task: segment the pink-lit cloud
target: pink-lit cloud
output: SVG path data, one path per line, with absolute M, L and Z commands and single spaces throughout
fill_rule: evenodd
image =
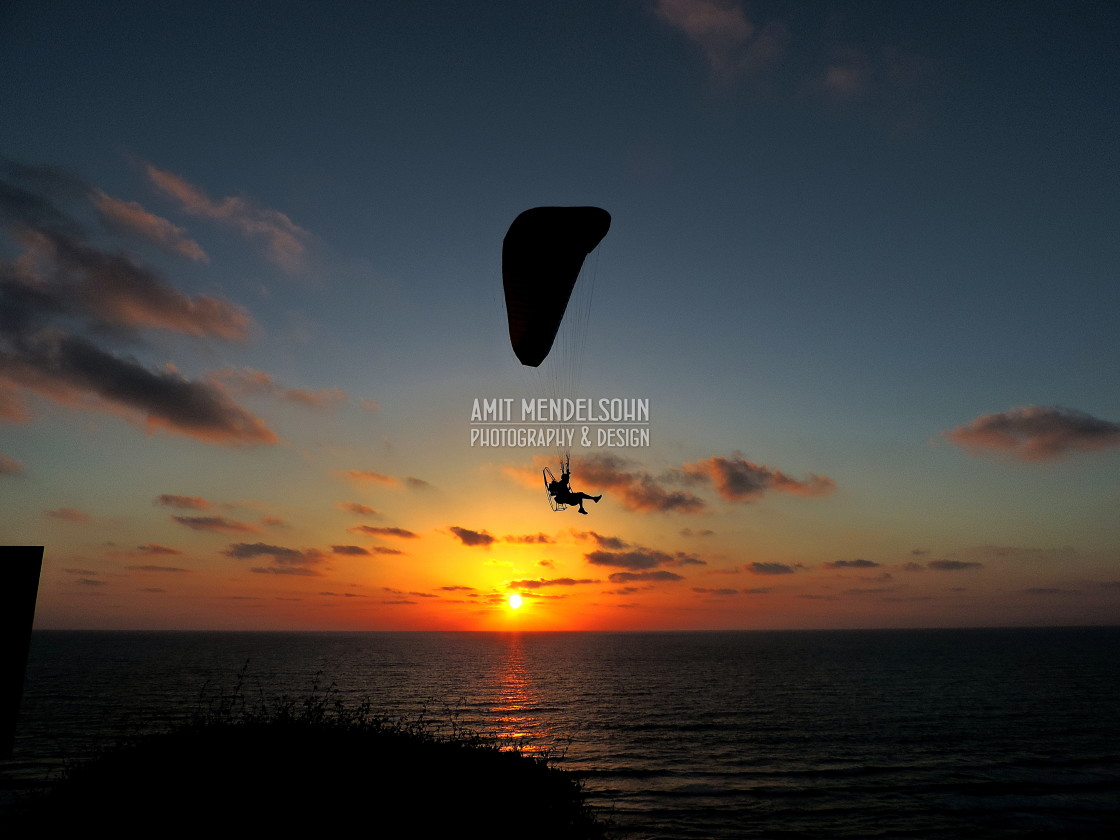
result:
M 756 500 L 769 491 L 814 497 L 825 496 L 834 491 L 835 483 L 832 479 L 812 474 L 801 480 L 793 478 L 777 470 L 750 462 L 737 454 L 731 458 L 713 457 L 683 466 L 685 474 L 694 479 L 705 478 L 710 481 L 723 499 L 733 502 L 748 502 Z
M 246 368 L 240 370 L 228 369 L 215 373 L 214 377 L 228 384 L 240 394 L 269 395 L 297 404 L 316 409 L 325 409 L 349 402 L 349 396 L 340 388 L 324 388 L 317 391 L 282 386 L 266 373 Z
M 126 201 L 111 197 L 98 189 L 91 193 L 91 201 L 109 225 L 117 229 L 137 234 L 169 252 L 198 262 L 209 263 L 209 257 L 200 245 L 188 236 L 186 230 L 157 215 L 148 211 L 135 201 Z
M 774 63 L 781 55 L 789 36 L 785 26 L 776 21 L 760 26 L 750 20 L 742 4 L 734 0 L 657 0 L 653 4 L 654 14 L 664 22 L 683 33 L 703 54 L 707 62 L 712 82 L 720 87 L 727 87 L 744 78 L 755 75 Z
M 45 515 L 52 518 L 75 523 L 84 523 L 90 521 L 91 517 L 87 512 L 75 508 L 65 507 L 45 511 Z
M 975 455 L 1006 454 L 1026 462 L 1056 461 L 1075 452 L 1093 452 L 1120 446 L 1120 424 L 1094 417 L 1084 412 L 1058 407 L 1028 406 L 997 413 L 982 415 L 969 423 L 943 433 L 948 440 Z
M 303 267 L 310 234 L 281 212 L 261 206 L 242 196 L 231 196 L 216 200 L 212 199 L 202 190 L 176 174 L 160 169 L 149 163 L 145 168 L 146 174 L 155 186 L 178 203 L 182 210 L 190 214 L 214 220 L 232 227 L 248 237 L 265 240 L 268 255 L 273 262 L 288 271 L 296 271 Z
M 210 295 L 188 296 L 173 287 L 158 273 L 124 252 L 111 252 L 100 249 L 65 231 L 46 229 L 25 229 L 16 237 L 25 250 L 18 275 L 12 277 L 8 292 L 13 298 L 22 290 L 22 304 L 34 303 L 40 310 L 71 314 L 110 327 L 162 329 L 193 336 L 212 336 L 227 340 L 240 340 L 246 337 L 252 321 L 247 311 L 240 306 Z
M 578 474 L 573 477 L 573 487 L 578 490 L 583 487 L 594 488 L 593 496 L 605 491 L 611 491 L 619 496 L 623 506 L 630 510 L 648 512 L 697 513 L 705 508 L 704 500 L 687 491 L 667 488 L 665 482 L 657 479 L 631 462 L 616 456 L 596 453 L 582 460 L 578 466 Z
M 24 474 L 24 465 L 20 462 L 4 454 L 0 453 L 0 476 L 19 476 Z
M 276 443 L 277 438 L 265 423 L 237 405 L 218 381 L 186 378 L 171 365 L 155 369 L 108 347 L 110 341 L 124 339 L 135 346 L 138 330 L 163 329 L 198 338 L 244 339 L 252 320 L 243 308 L 212 296 L 185 296 L 154 271 L 124 252 L 105 250 L 91 243 L 79 224 L 58 207 L 47 193 L 30 188 L 25 182 L 39 183 L 45 177 L 24 167 L 0 166 L 0 214 L 6 232 L 22 252 L 15 260 L 0 261 L 0 307 L 6 315 L 0 326 L 0 413 L 6 420 L 29 420 L 26 396 L 29 392 L 72 408 L 111 413 L 135 422 L 149 432 L 161 429 L 213 443 L 232 444 Z M 62 176 L 51 175 L 52 184 Z
M 132 358 L 117 356 L 82 338 L 54 331 L 25 336 L 8 350 L 0 342 L 0 380 L 71 407 L 114 414 L 139 424 L 149 435 L 159 429 L 211 443 L 230 445 L 274 444 L 278 437 L 264 422 L 235 403 L 219 383 L 205 380 L 189 380 L 173 369 L 151 370 Z

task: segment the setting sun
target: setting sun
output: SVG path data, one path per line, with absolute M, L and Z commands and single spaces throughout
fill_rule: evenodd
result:
M 520 595 L 516 594 L 509 595 L 508 603 L 510 608 L 515 610 L 520 608 L 522 605 L 522 599 Z

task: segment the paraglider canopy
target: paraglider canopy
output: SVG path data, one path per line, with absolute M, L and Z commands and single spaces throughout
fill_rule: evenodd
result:
M 504 238 L 502 263 L 503 281 L 511 344 L 517 357 L 525 366 L 538 367 L 549 354 L 586 256 L 596 248 L 609 230 L 611 217 L 607 211 L 596 207 L 537 207 L 523 212 L 516 217 Z

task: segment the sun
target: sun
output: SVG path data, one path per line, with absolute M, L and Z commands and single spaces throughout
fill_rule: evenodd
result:
M 520 595 L 516 594 L 511 594 L 508 599 L 509 607 L 514 610 L 519 609 L 522 605 L 522 599 Z

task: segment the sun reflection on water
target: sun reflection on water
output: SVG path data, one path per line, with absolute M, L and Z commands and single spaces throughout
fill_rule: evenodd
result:
M 526 660 L 522 636 L 518 632 L 505 635 L 506 648 L 505 656 L 499 671 L 495 675 L 496 698 L 490 710 L 492 724 L 497 735 L 508 743 L 508 748 L 521 750 L 526 753 L 538 753 L 547 749 L 550 730 L 535 713 L 540 706 L 539 696 L 534 692 L 532 676 Z

